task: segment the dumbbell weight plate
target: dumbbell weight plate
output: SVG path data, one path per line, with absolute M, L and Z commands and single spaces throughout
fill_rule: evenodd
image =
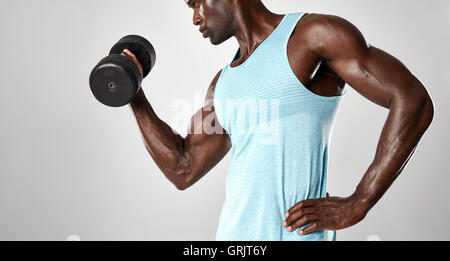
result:
M 114 45 L 110 51 L 110 54 L 119 54 L 125 49 L 130 50 L 136 57 L 141 64 L 143 68 L 143 77 L 145 78 L 149 73 L 153 67 L 155 63 L 156 59 L 156 54 L 154 49 L 152 45 L 149 41 L 142 37 L 137 35 L 129 35 L 122 38 Z
M 102 59 L 95 67 L 90 76 L 90 86 L 92 92 L 98 101 L 108 106 L 119 107 L 126 105 L 135 97 L 139 90 L 142 79 L 138 68 L 131 58 L 116 54 L 112 54 Z

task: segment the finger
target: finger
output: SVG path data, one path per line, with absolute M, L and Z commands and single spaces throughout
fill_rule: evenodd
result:
M 301 201 L 288 210 L 285 214 L 285 217 L 288 218 L 290 214 L 303 207 L 311 207 L 315 205 L 315 201 L 317 200 L 312 199 L 310 200 L 305 200 Z
M 142 66 L 134 54 L 129 51 L 128 49 L 124 49 L 122 53 L 121 54 L 121 55 L 130 57 L 138 66 L 139 70 L 142 76 L 143 74 L 143 70 Z
M 315 210 L 315 208 L 311 207 L 307 207 L 309 208 L 301 208 L 291 213 L 287 219 L 283 222 L 283 226 L 287 227 L 291 225 L 297 220 L 301 218 L 301 217 L 305 215 L 312 214 Z
M 136 63 L 137 59 L 135 57 L 131 56 L 131 54 L 127 52 L 122 52 L 121 54 L 125 56 L 127 56 Z
M 140 65 L 140 63 L 136 56 L 130 51 L 128 49 L 124 49 L 123 52 L 124 53 L 130 57 L 133 61 Z
M 314 214 L 310 214 L 302 216 L 300 219 L 299 219 L 295 221 L 292 225 L 288 226 L 288 231 L 290 232 L 294 231 L 298 228 L 303 226 L 307 224 L 318 220 L 318 216 Z
M 320 222 L 313 222 L 311 225 L 307 226 L 299 231 L 299 234 L 304 235 L 317 231 L 322 229 L 322 226 Z
M 134 59 L 137 57 L 132 53 L 132 52 L 127 49 L 124 49 L 123 52 L 124 52 Z
M 126 56 L 133 60 L 135 59 L 128 54 L 129 53 L 123 52 L 121 54 L 122 56 Z

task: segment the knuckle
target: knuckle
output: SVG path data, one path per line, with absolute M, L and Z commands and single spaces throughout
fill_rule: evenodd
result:
M 290 224 L 295 222 L 297 218 L 295 216 L 291 215 L 290 215 L 288 219 L 288 223 L 290 223 Z
M 303 216 L 307 215 L 307 212 L 305 210 L 301 209 L 297 210 L 295 213 L 295 217 L 299 219 L 300 218 L 305 217 Z
M 296 220 L 291 226 L 293 229 L 294 230 L 298 228 L 301 224 L 301 220 Z
M 309 222 L 310 220 L 311 222 L 312 216 L 311 215 L 305 215 L 305 221 Z
M 297 222 L 296 222 L 298 226 L 301 226 L 305 224 L 306 222 L 307 224 L 307 221 L 305 217 L 300 218 Z
M 285 219 L 284 223 L 285 221 L 286 226 L 288 226 L 292 223 L 291 218 L 289 218 Z
M 310 225 L 310 230 L 313 231 L 319 230 L 318 229 L 318 223 L 312 223 L 311 227 Z
M 286 213 L 284 215 L 285 218 L 287 219 L 291 219 L 292 212 L 290 211 L 292 210 L 290 210 L 286 211 Z
M 304 228 L 303 231 L 306 233 L 310 233 L 314 231 L 315 229 L 315 223 L 312 223 L 312 224 Z
M 317 220 L 317 216 L 314 214 L 311 214 L 307 215 L 307 220 L 308 222 L 312 222 Z

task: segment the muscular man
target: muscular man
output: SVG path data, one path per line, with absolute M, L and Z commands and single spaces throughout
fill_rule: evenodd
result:
M 218 45 L 234 36 L 240 45 L 236 56 L 214 78 L 208 90 L 204 106 L 192 118 L 187 137 L 180 136 L 155 114 L 142 89 L 130 104 L 135 115 L 149 153 L 166 177 L 181 191 L 189 188 L 210 171 L 231 149 L 232 161 L 226 180 L 226 197 L 220 217 L 216 240 L 335 240 L 335 231 L 349 227 L 361 221 L 399 175 L 409 160 L 421 138 L 431 123 L 434 111 L 432 100 L 421 82 L 399 61 L 385 52 L 367 44 L 361 33 L 353 24 L 338 16 L 310 13 L 275 14 L 266 9 L 261 0 L 185 0 L 194 13 L 193 22 L 213 45 Z M 374 159 L 353 193 L 347 197 L 329 197 L 326 191 L 328 146 L 337 109 L 345 93 L 346 83 L 369 100 L 388 109 L 389 114 L 381 134 Z M 140 65 L 132 53 L 126 50 L 121 54 L 130 56 Z

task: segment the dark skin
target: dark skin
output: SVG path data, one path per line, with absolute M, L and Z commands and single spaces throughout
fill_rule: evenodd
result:
M 381 133 L 374 158 L 354 192 L 349 197 L 330 197 L 304 200 L 291 207 L 285 214 L 286 219 L 280 222 L 289 232 L 306 225 L 299 233 L 306 234 L 319 230 L 340 230 L 354 225 L 362 220 L 383 195 L 402 171 L 412 155 L 421 138 L 432 122 L 434 111 L 433 103 L 426 89 L 416 77 L 397 59 L 376 47 L 368 45 L 360 31 L 351 23 L 337 16 L 311 13 L 305 15 L 298 23 L 288 43 L 288 58 L 293 71 L 301 82 L 311 91 L 322 96 L 338 96 L 344 93 L 346 83 L 370 101 L 389 110 L 389 113 Z M 207 132 L 204 122 L 208 119 L 216 119 L 213 100 L 216 83 L 221 71 L 214 78 L 208 90 L 204 106 L 192 117 L 187 136 L 183 137 L 173 132 L 171 128 L 156 115 L 141 89 L 130 105 L 136 117 L 147 150 L 166 177 L 180 190 L 185 190 L 194 184 L 210 171 L 227 153 L 231 147 L 231 139 L 216 120 L 211 123 L 224 134 Z M 259 0 L 185 0 L 194 13 L 193 22 L 213 45 L 220 44 L 232 37 L 236 38 L 240 47 L 239 57 L 231 66 L 237 66 L 245 61 L 264 39 L 268 37 L 282 20 L 283 16 L 269 12 Z M 121 55 L 128 55 L 141 67 L 140 63 L 127 49 Z

